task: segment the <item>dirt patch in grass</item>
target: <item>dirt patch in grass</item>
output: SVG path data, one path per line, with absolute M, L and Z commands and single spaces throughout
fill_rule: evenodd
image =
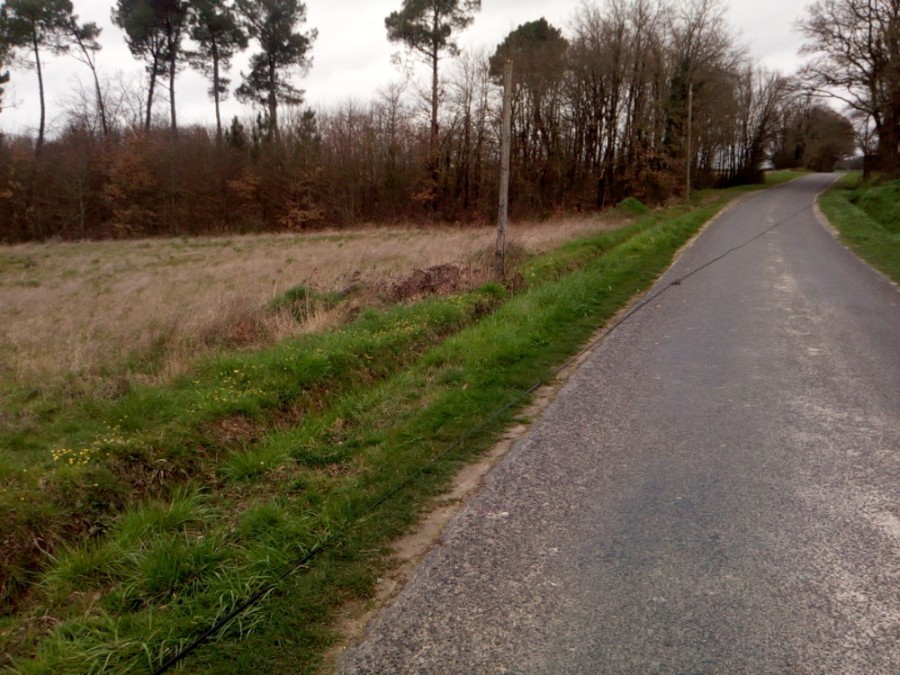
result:
M 410 275 L 395 282 L 391 285 L 389 293 L 392 300 L 396 302 L 405 301 L 435 294 L 446 295 L 459 291 L 463 281 L 463 275 L 461 270 L 457 265 L 444 264 L 427 268 L 423 270 L 418 269 L 413 271 Z
M 235 416 L 215 421 L 210 426 L 210 430 L 214 444 L 228 448 L 234 448 L 257 441 L 263 435 L 263 430 L 258 423 L 243 416 Z

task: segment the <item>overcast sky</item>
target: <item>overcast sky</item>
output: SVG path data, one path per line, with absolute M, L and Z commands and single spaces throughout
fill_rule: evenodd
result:
M 403 0 L 307 0 L 307 23 L 304 29 L 316 28 L 320 34 L 312 49 L 313 66 L 308 75 L 294 83 L 306 90 L 307 103 L 315 108 L 352 99 L 368 101 L 376 90 L 402 77 L 390 57 L 401 49 L 386 40 L 384 17 L 401 6 Z M 730 24 L 753 55 L 763 65 L 786 73 L 794 71 L 800 62 L 797 52 L 802 40 L 793 27 L 811 0 L 725 0 Z M 461 47 L 493 49 L 505 35 L 522 23 L 542 18 L 565 30 L 583 0 L 483 0 L 483 8 L 469 29 L 460 38 Z M 98 59 L 102 77 L 114 78 L 120 72 L 129 78 L 139 78 L 143 67 L 130 56 L 121 31 L 110 23 L 111 2 L 92 0 L 73 0 L 76 12 L 82 21 L 95 21 L 104 29 L 100 39 L 103 49 Z M 70 56 L 54 57 L 48 55 L 44 64 L 49 130 L 62 126 L 64 108 L 80 85 L 90 86 L 90 72 Z M 9 106 L 0 116 L 0 130 L 8 132 L 35 131 L 39 118 L 36 73 L 16 68 L 4 99 Z M 175 80 L 180 124 L 201 123 L 214 124 L 214 109 L 207 95 L 208 83 L 196 72 L 186 69 Z M 223 111 L 224 119 L 249 112 L 230 96 Z M 238 82 L 242 60 L 237 60 L 231 74 L 234 87 Z

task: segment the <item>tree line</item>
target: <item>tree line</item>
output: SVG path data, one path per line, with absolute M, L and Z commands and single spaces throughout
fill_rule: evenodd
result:
M 219 107 L 222 97 L 227 94 L 229 81 L 226 75 L 236 51 L 245 51 L 253 38 L 259 50 L 252 55 L 249 70 L 235 93 L 243 100 L 265 105 L 274 125 L 279 103 L 300 103 L 303 94 L 290 84 L 290 78 L 296 70 L 303 71 L 308 65 L 307 56 L 316 31 L 300 32 L 297 26 L 305 22 L 306 6 L 297 0 L 145 0 L 117 0 L 111 11 L 112 22 L 123 31 L 129 49 L 133 56 L 144 63 L 147 80 L 144 130 L 149 131 L 153 123 L 153 109 L 159 82 L 167 80 L 171 132 L 177 133 L 176 75 L 185 63 L 209 77 L 211 95 L 215 104 L 218 138 L 223 137 Z M 35 148 L 39 154 L 44 142 L 46 110 L 41 53 L 72 53 L 91 70 L 95 87 L 96 111 L 104 136 L 109 136 L 110 131 L 105 94 L 98 75 L 96 61 L 101 30 L 94 22 L 80 23 L 70 0 L 8 0 L 0 10 L 0 54 L 17 52 L 26 65 L 36 69 L 39 87 L 40 120 Z
M 406 220 L 486 221 L 495 214 L 499 169 L 500 81 L 504 63 L 512 60 L 514 71 L 511 198 L 513 216 L 546 216 L 560 211 L 605 208 L 629 196 L 655 203 L 683 193 L 689 172 L 693 187 L 718 186 L 758 181 L 765 166 L 802 166 L 827 171 L 859 141 L 884 169 L 892 170 L 890 125 L 900 119 L 882 90 L 897 86 L 894 71 L 886 67 L 879 85 L 851 84 L 861 111 L 850 121 L 822 102 L 821 94 L 838 95 L 841 83 L 822 79 L 837 72 L 840 49 L 823 38 L 822 11 L 847 4 L 821 0 L 803 25 L 811 59 L 806 71 L 790 78 L 754 65 L 727 25 L 721 0 L 606 0 L 583 4 L 569 26 L 557 27 L 542 19 L 522 23 L 489 52 L 460 52 L 455 39 L 476 18 L 479 0 L 405 0 L 385 20 L 386 35 L 429 68 L 428 85 L 409 82 L 389 85 L 371 100 L 316 110 L 306 107 L 293 79 L 308 68 L 316 30 L 302 31 L 307 7 L 296 0 L 118 0 L 112 12 L 134 56 L 146 64 L 143 86 L 101 81 L 96 66 L 100 34 L 95 24 L 80 24 L 69 0 L 8 0 L 0 12 L 0 64 L 29 60 L 39 75 L 42 52 L 72 52 L 93 74 L 93 93 L 69 111 L 63 132 L 45 142 L 42 121 L 37 138 L 0 137 L 0 238 L 4 240 L 163 235 L 295 229 L 329 225 Z M 215 129 L 177 126 L 175 75 L 186 64 L 208 75 L 217 121 Z M 218 112 L 234 54 L 253 46 L 250 66 L 235 94 L 254 106 L 255 116 L 223 123 Z M 886 14 L 880 59 L 899 64 L 891 39 L 900 23 Z M 161 86 L 169 87 L 165 119 L 154 104 Z M 892 10 L 899 0 L 848 0 Z

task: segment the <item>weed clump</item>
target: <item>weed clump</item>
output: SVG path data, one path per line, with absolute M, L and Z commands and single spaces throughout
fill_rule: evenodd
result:
M 616 211 L 624 215 L 643 215 L 649 212 L 651 210 L 639 200 L 633 197 L 628 197 L 620 202 L 616 207 Z
M 343 299 L 343 294 L 335 292 L 327 293 L 319 292 L 304 285 L 297 285 L 270 301 L 266 307 L 269 312 L 277 313 L 282 312 L 290 314 L 298 322 L 304 322 L 318 311 L 332 309 Z

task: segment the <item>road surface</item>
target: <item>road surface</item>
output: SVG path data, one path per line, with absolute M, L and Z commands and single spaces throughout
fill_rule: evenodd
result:
M 346 651 L 338 667 L 344 673 L 900 673 L 900 292 L 836 243 L 815 217 L 811 205 L 832 178 L 818 175 L 747 197 L 707 229 L 656 288 L 661 288 L 783 220 L 787 222 L 670 289 L 613 333 L 571 378 L 528 435 L 515 446 L 413 574 L 406 588 L 370 625 L 365 642 Z

